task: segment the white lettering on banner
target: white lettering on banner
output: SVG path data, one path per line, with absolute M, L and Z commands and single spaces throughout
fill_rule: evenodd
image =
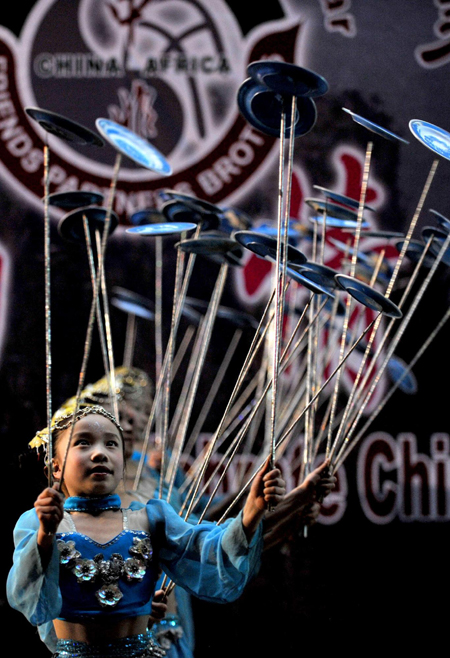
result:
M 36 56 L 33 63 L 34 72 L 40 78 L 115 78 L 124 77 L 125 73 L 116 58 L 104 59 L 92 53 L 53 53 L 43 52 Z M 145 66 L 140 73 L 141 77 L 150 77 L 154 75 L 163 73 L 188 74 L 228 74 L 231 70 L 230 62 L 224 55 L 196 57 L 188 57 L 184 55 L 170 56 L 164 54 L 157 58 L 148 58 Z
M 445 433 L 434 433 L 430 440 L 430 455 L 418 453 L 417 440 L 413 434 L 401 434 L 395 438 L 387 433 L 379 431 L 367 436 L 360 444 L 356 465 L 356 473 L 358 496 L 362 512 L 369 521 L 377 525 L 386 525 L 396 520 L 402 522 L 440 522 L 450 520 L 450 436 Z M 343 517 L 348 507 L 348 475 L 343 465 L 336 474 L 337 482 L 334 491 L 324 500 L 318 521 L 325 525 L 337 524 Z M 219 495 L 236 490 L 236 482 L 246 482 L 260 462 L 254 455 L 236 455 L 218 490 Z M 301 451 L 301 436 L 277 461 L 285 479 L 288 492 L 300 484 L 298 480 Z M 222 455 L 214 454 L 210 463 L 209 476 L 219 463 Z M 200 434 L 198 450 L 207 445 L 210 435 Z M 218 480 L 217 474 L 208 488 L 208 493 L 212 491 Z M 323 461 L 324 455 L 317 455 L 315 467 Z
M 438 39 L 430 43 L 419 45 L 415 50 L 415 57 L 417 62 L 424 68 L 436 68 L 444 65 L 450 62 L 450 39 L 449 35 L 450 25 L 450 5 L 448 0 L 433 0 L 438 9 L 439 17 L 433 26 L 433 30 Z
M 391 522 L 397 514 L 397 495 L 396 497 L 397 483 L 382 477 L 396 468 L 397 464 L 397 446 L 394 439 L 385 433 L 380 432 L 371 435 L 363 441 L 359 451 L 357 465 L 357 483 L 360 502 L 363 511 L 366 517 L 375 524 L 386 524 Z
M 367 518 L 377 524 L 388 524 L 396 518 L 404 522 L 419 521 L 446 521 L 450 519 L 450 438 L 448 434 L 438 433 L 432 435 L 430 443 L 430 456 L 417 452 L 417 438 L 412 434 L 400 434 L 395 441 L 390 435 L 381 432 L 372 434 L 363 441 L 359 450 L 357 472 L 358 489 L 361 506 Z
M 253 161 L 255 154 L 252 144 L 259 146 L 264 145 L 264 140 L 261 136 L 254 132 L 250 126 L 245 126 L 239 135 L 238 140 L 231 144 L 228 150 L 227 155 L 219 157 L 210 168 L 204 170 L 197 175 L 197 180 L 204 193 L 208 196 L 212 196 L 223 188 L 225 184 L 229 184 L 233 178 L 241 175 L 244 167 L 250 165 Z
M 186 73 L 190 75 L 199 73 L 204 74 L 220 73 L 222 74 L 231 72 L 231 68 L 229 60 L 223 55 L 196 57 L 188 57 L 184 55 L 171 56 L 164 54 L 157 58 L 148 58 L 145 67 L 140 74 L 143 77 L 150 77 L 157 74 L 170 72 L 175 73 Z
M 111 78 L 124 77 L 124 72 L 115 58 L 105 60 L 92 53 L 72 53 L 41 53 L 35 57 L 33 68 L 36 75 L 41 78 Z
M 325 29 L 329 32 L 337 32 L 347 37 L 355 37 L 357 33 L 356 24 L 353 14 L 347 12 L 351 7 L 351 0 L 320 0 L 321 9 L 324 16 L 324 21 Z
M 43 159 L 43 153 L 38 149 L 34 148 L 32 140 L 19 123 L 19 119 L 9 93 L 8 70 L 8 63 L 6 57 L 1 56 L 0 59 L 0 138 L 6 145 L 6 147 L 13 157 L 20 159 L 21 166 L 26 171 L 31 173 L 36 171 L 42 163 Z

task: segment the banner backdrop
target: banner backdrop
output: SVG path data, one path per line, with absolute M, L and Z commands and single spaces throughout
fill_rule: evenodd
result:
M 307 236 L 311 211 L 304 199 L 321 196 L 314 185 L 359 198 L 367 142 L 374 142 L 366 202 L 374 210 L 366 215 L 372 229 L 407 231 L 436 155 L 409 132 L 409 120 L 422 119 L 449 131 L 450 8 L 444 0 L 271 0 L 256 6 L 224 0 L 42 0 L 19 5 L 14 18 L 0 26 L 0 428 L 11 480 L 6 505 L 5 576 L 13 553 L 10 532 L 18 515 L 34 504 L 41 468 L 22 456 L 31 437 L 46 424 L 45 400 L 43 146 L 50 144 L 50 192 L 85 190 L 108 194 L 116 153 L 112 147 L 80 147 L 49 135 L 26 115 L 25 107 L 39 107 L 62 114 L 95 131 L 96 118 L 110 118 L 149 140 L 169 161 L 174 173 L 164 178 L 123 159 L 114 204 L 121 223 L 108 243 L 106 270 L 108 290 L 118 286 L 155 299 L 155 242 L 125 233 L 136 210 L 157 205 L 161 189 L 173 188 L 221 206 L 240 208 L 257 224 L 273 224 L 277 214 L 278 139 L 259 132 L 238 112 L 237 93 L 251 61 L 276 58 L 312 69 L 328 80 L 329 92 L 316 100 L 317 122 L 310 132 L 295 141 L 291 216 Z M 374 421 L 339 472 L 337 487 L 326 501 L 317 526 L 264 556 L 261 573 L 240 601 L 231 606 L 195 605 L 197 656 L 290 653 L 315 648 L 384 646 L 413 647 L 420 634 L 431 645 L 441 639 L 448 606 L 440 597 L 449 577 L 447 550 L 450 509 L 450 443 L 447 408 L 448 328 L 445 324 L 413 370 L 418 389 L 413 395 L 398 390 Z M 58 233 L 59 211 L 52 209 L 51 243 L 52 379 L 54 410 L 76 391 L 91 297 L 91 283 L 86 255 L 78 245 L 65 242 Z M 271 264 L 247 252 L 243 266 L 230 271 L 221 303 L 259 318 L 272 288 Z M 440 265 L 395 354 L 408 364 L 448 310 L 449 294 L 448 267 Z M 413 237 L 419 238 L 424 227 L 436 224 L 436 213 L 450 214 L 448 186 L 450 163 L 441 157 Z M 217 424 L 252 336 L 244 336 L 200 437 L 197 453 Z M 163 239 L 163 343 L 167 342 L 173 293 L 176 239 Z M 234 330 L 223 323 L 215 328 L 199 390 L 208 392 Z M 134 363 L 156 378 L 153 324 L 139 320 Z M 219 266 L 199 257 L 188 294 L 209 300 Z M 279 459 L 289 490 L 298 484 L 301 432 Z M 5 605 L 5 614 L 32 655 L 48 655 L 27 623 Z M 116 364 L 122 363 L 127 317 L 118 308 L 110 308 Z M 348 233 L 330 230 L 324 254 L 324 263 L 339 270 L 345 258 L 338 244 Z M 391 240 L 365 236 L 360 250 L 382 253 L 392 267 L 398 252 Z M 345 108 L 377 123 L 410 143 L 386 140 L 354 122 Z M 96 336 L 86 381 L 96 381 L 104 371 Z M 392 384 L 386 374 L 364 413 L 372 413 Z M 393 298 L 397 303 L 412 273 L 412 263 L 403 265 Z M 357 361 L 350 360 L 341 380 L 347 395 L 357 375 Z M 222 491 L 231 489 L 235 465 L 226 477 Z M 376 313 L 366 310 L 364 320 L 370 323 Z M 181 383 L 175 380 L 173 399 L 180 393 Z M 338 348 L 329 369 L 338 363 Z M 300 248 L 310 250 L 306 237 Z M 414 285 L 416 293 L 426 273 Z

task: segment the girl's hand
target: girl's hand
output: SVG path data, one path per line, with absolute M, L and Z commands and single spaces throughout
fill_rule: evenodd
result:
M 321 503 L 326 496 L 330 493 L 335 486 L 337 480 L 335 476 L 329 474 L 329 460 L 325 460 L 322 464 L 310 473 L 301 484 L 292 491 L 289 495 L 297 505 L 303 505 L 315 502 Z
M 270 470 L 270 456 L 265 462 L 264 466 L 256 476 L 252 484 L 243 512 L 243 524 L 247 537 L 251 537 L 269 505 L 274 507 L 283 499 L 286 492 L 285 483 L 278 468 Z
M 40 526 L 38 538 L 38 543 L 46 537 L 50 537 L 55 534 L 63 516 L 64 511 L 63 506 L 64 499 L 62 495 L 59 491 L 59 484 L 55 483 L 53 488 L 46 488 L 38 497 L 34 504 L 37 515 L 40 522 Z
M 168 607 L 167 602 L 167 598 L 164 591 L 163 589 L 155 591 L 152 601 L 151 606 L 151 612 L 148 625 L 149 628 L 164 618 L 167 612 Z
M 268 457 L 264 466 L 253 481 L 248 499 L 259 511 L 264 511 L 270 506 L 275 507 L 283 498 L 286 492 L 285 482 L 281 475 L 281 471 L 277 468 L 269 471 L 270 465 L 270 457 Z

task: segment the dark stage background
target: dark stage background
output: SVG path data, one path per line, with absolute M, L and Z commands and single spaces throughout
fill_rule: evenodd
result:
M 34 433 L 45 425 L 44 291 L 41 132 L 28 121 L 22 108 L 35 105 L 59 112 L 93 129 L 96 117 L 107 116 L 142 131 L 171 161 L 175 175 L 167 180 L 126 165 L 119 181 L 116 208 L 122 223 L 109 242 L 106 263 L 108 289 L 117 285 L 154 298 L 154 243 L 133 238 L 123 231 L 134 209 L 153 204 L 156 190 L 176 185 L 217 204 L 239 206 L 258 222 L 276 217 L 277 142 L 248 129 L 237 109 L 236 93 L 251 60 L 277 55 L 322 74 L 329 83 L 329 93 L 317 100 L 318 120 L 312 131 L 296 142 L 292 214 L 307 226 L 306 196 L 318 196 L 314 184 L 358 197 L 366 141 L 374 141 L 368 200 L 376 209 L 372 227 L 405 231 L 413 215 L 434 156 L 409 133 L 408 121 L 421 118 L 449 131 L 450 10 L 447 3 L 429 0 L 296 0 L 251 6 L 236 2 L 112 2 L 114 14 L 99 0 L 41 0 L 18 3 L 15 19 L 4 19 L 0 36 L 0 401 L 0 428 L 7 482 L 3 567 L 6 579 L 12 552 L 11 532 L 18 514 L 32 506 L 40 484 L 41 465 L 22 455 Z M 414 369 L 419 388 L 415 397 L 397 391 L 346 464 L 336 493 L 320 522 L 304 537 L 265 554 L 260 574 L 236 604 L 222 607 L 195 601 L 197 658 L 215 655 L 289 655 L 313 648 L 325 652 L 335 647 L 363 652 L 373 647 L 408 650 L 424 639 L 430 651 L 444 639 L 449 606 L 445 596 L 449 581 L 448 524 L 450 517 L 450 469 L 448 411 L 449 332 L 446 326 Z M 59 237 L 56 214 L 52 226 L 53 409 L 76 391 L 92 288 L 84 252 Z M 110 146 L 98 153 L 83 151 L 50 139 L 52 190 L 108 187 L 115 154 Z M 408 362 L 449 307 L 449 271 L 441 265 L 396 353 Z M 222 303 L 259 315 L 267 295 L 268 273 L 249 261 L 243 271 L 230 273 Z M 441 159 L 414 236 L 427 224 L 436 225 L 429 208 L 449 215 L 449 162 Z M 49 655 L 28 623 L 2 600 L 3 621 L 20 641 L 19 655 Z M 201 388 L 207 391 L 233 331 L 222 324 L 215 331 Z M 172 303 L 175 240 L 165 238 L 163 298 L 166 339 Z M 139 323 L 134 363 L 154 376 L 153 328 Z M 344 106 L 409 139 L 409 146 L 375 137 L 350 120 Z M 210 294 L 218 267 L 199 258 L 189 293 L 202 299 Z M 240 365 L 237 356 L 204 431 L 213 431 Z M 113 308 L 112 325 L 117 364 L 121 362 L 127 317 Z M 176 39 L 196 21 L 204 21 L 195 38 L 170 52 L 164 34 Z M 95 341 L 86 381 L 94 381 L 103 375 L 99 347 Z M 88 73 L 87 54 L 95 53 L 98 74 Z M 337 266 L 336 253 L 329 244 L 328 263 Z M 400 278 L 404 284 L 411 270 L 405 265 Z

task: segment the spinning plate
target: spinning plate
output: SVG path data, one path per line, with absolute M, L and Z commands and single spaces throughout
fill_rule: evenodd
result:
M 96 121 L 96 126 L 101 135 L 117 150 L 139 165 L 145 168 L 165 176 L 171 175 L 172 171 L 171 167 L 167 161 L 161 153 L 147 141 L 125 127 L 110 120 L 99 117 Z
M 99 205 L 103 203 L 104 195 L 100 193 L 79 190 L 69 191 L 53 193 L 48 196 L 48 204 L 63 209 L 74 209 L 94 205 Z M 44 198 L 41 200 L 44 202 Z
M 438 155 L 446 159 L 450 159 L 450 134 L 446 131 L 428 122 L 419 120 L 411 120 L 409 123 L 409 127 L 414 136 L 424 145 Z
M 160 197 L 165 201 L 179 201 L 196 211 L 202 213 L 209 213 L 215 215 L 221 215 L 223 211 L 217 206 L 209 202 L 190 195 L 173 190 L 165 189 L 160 193 Z
M 350 197 L 340 194 L 326 188 L 316 185 L 312 186 L 317 190 L 321 191 L 324 196 L 331 199 L 336 202 L 350 207 L 351 208 L 359 208 L 359 201 Z M 364 205 L 364 208 L 371 211 L 375 209 L 368 205 Z
M 421 241 L 417 240 L 410 240 L 405 255 L 408 259 L 415 263 L 419 262 L 419 261 L 424 250 L 425 246 Z M 424 267 L 429 268 L 434 264 L 435 258 L 428 252 L 425 257 L 422 264 Z M 396 248 L 400 253 L 406 240 L 401 240 L 395 244 Z
M 247 68 L 248 75 L 260 84 L 264 85 L 274 92 L 287 96 L 316 97 L 323 95 L 328 91 L 328 83 L 323 77 L 308 69 L 289 63 L 278 61 L 263 60 L 251 63 Z
M 239 109 L 246 120 L 259 131 L 270 136 L 279 137 L 282 112 L 286 111 L 286 122 L 285 135 L 289 136 L 291 132 L 290 120 L 291 118 L 288 105 L 289 98 L 281 95 L 256 82 L 253 78 L 249 78 L 243 82 L 238 91 L 237 101 Z M 317 111 L 313 99 L 300 96 L 297 100 L 297 109 L 294 130 L 294 138 L 304 135 L 314 126 L 317 118 Z
M 97 134 L 74 121 L 54 112 L 48 111 L 40 108 L 28 107 L 24 111 L 46 131 L 66 141 L 81 145 L 91 145 L 101 147 L 105 144 Z
M 102 235 L 108 211 L 105 207 L 89 206 L 77 209 L 63 216 L 59 222 L 58 227 L 59 234 L 65 239 L 72 242 L 85 243 L 86 239 L 84 230 L 83 215 L 87 218 L 93 244 L 95 243 L 94 236 L 97 229 Z M 109 230 L 109 235 L 111 235 L 119 223 L 119 219 L 116 213 L 112 211 L 110 219 Z
M 417 393 L 418 388 L 418 384 L 416 379 L 411 371 L 407 372 L 407 366 L 405 362 L 394 355 L 387 363 L 387 370 L 391 379 L 395 384 L 401 380 L 398 387 L 403 392 L 410 395 Z
M 184 222 L 166 222 L 168 223 L 141 225 L 143 226 L 137 226 L 127 229 L 126 232 L 132 234 L 139 234 L 139 235 L 152 237 L 161 236 L 176 235 L 183 232 L 193 230 L 196 228 L 196 224 Z
M 260 257 L 272 261 L 276 260 L 277 254 L 277 239 L 252 231 L 239 231 L 234 234 L 234 238 L 242 245 Z M 287 264 L 303 264 L 307 262 L 307 258 L 301 251 L 290 245 L 287 245 Z
M 305 201 L 310 208 L 316 213 L 325 214 L 335 219 L 351 220 L 353 224 L 356 224 L 358 217 L 358 213 L 350 209 L 334 203 L 314 198 L 305 198 Z
M 224 254 L 235 249 L 241 250 L 240 245 L 234 240 L 228 238 L 213 236 L 204 236 L 197 239 L 184 240 L 176 244 L 175 246 L 186 252 L 203 255 Z
M 335 277 L 339 272 L 330 267 L 321 264 L 310 262 L 308 262 L 303 265 L 293 268 L 297 271 L 302 274 L 315 283 L 329 290 L 335 290 L 337 287 L 337 283 Z
M 440 225 L 442 229 L 446 232 L 450 232 L 450 219 L 449 219 L 440 213 L 432 209 L 428 210 L 435 215 L 436 219 Z
M 335 296 L 334 292 L 329 288 L 313 281 L 310 277 L 308 272 L 299 272 L 298 270 L 291 267 L 286 267 L 286 273 L 291 279 L 307 288 L 312 292 L 316 294 L 324 294 L 330 297 L 334 298 Z
M 399 141 L 406 144 L 409 144 L 409 142 L 403 138 L 392 132 L 382 127 L 375 123 L 370 121 L 346 108 L 341 108 L 346 112 L 351 115 L 352 119 L 357 123 L 362 126 L 374 133 L 391 141 Z
M 356 224 L 354 220 L 350 219 L 346 219 L 327 216 L 326 215 L 326 219 L 323 214 L 318 216 L 310 217 L 308 221 L 321 225 L 325 224 L 326 228 L 352 228 L 356 229 Z M 360 228 L 369 228 L 370 224 L 363 220 Z
M 338 274 L 336 280 L 341 288 L 343 289 L 363 305 L 394 319 L 402 318 L 402 314 L 399 308 L 389 299 L 373 288 L 359 280 L 346 275 Z
M 182 201 L 176 200 L 167 201 L 160 210 L 168 222 L 184 222 L 200 224 L 203 230 L 212 230 L 218 228 L 219 224 L 219 217 L 215 214 L 209 212 L 205 212 L 200 209 L 195 209 L 190 203 L 189 205 Z

